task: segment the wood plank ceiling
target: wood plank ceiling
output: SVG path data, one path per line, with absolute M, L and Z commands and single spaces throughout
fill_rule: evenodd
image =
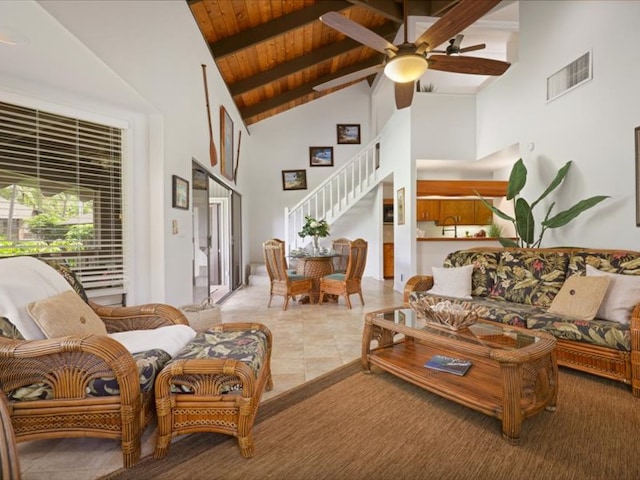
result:
M 319 21 L 321 15 L 329 11 L 337 11 L 393 42 L 404 18 L 402 0 L 186 0 L 209 48 L 220 72 L 247 126 L 348 86 L 354 82 L 321 92 L 313 91 L 314 86 L 356 71 L 382 63 L 384 55 L 343 35 Z M 458 0 L 407 0 L 408 15 L 440 16 Z

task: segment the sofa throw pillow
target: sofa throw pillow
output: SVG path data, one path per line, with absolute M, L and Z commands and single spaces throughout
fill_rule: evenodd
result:
M 600 306 L 595 318 L 613 321 L 627 325 L 629 322 L 632 310 L 636 304 L 640 303 L 640 276 L 609 273 L 601 271 L 587 264 L 586 269 L 587 276 L 606 276 L 610 277 L 610 283 L 603 301 Z
M 0 258 L 0 315 L 10 320 L 20 333 L 27 340 L 38 340 L 47 338 L 27 312 L 26 307 L 30 303 L 42 300 L 66 291 L 70 291 L 71 287 L 66 281 L 54 268 L 34 257 L 26 256 Z
M 610 281 L 609 277 L 603 276 L 594 276 L 590 277 L 580 276 L 571 276 L 565 282 L 558 293 L 554 298 L 548 310 L 549 313 L 582 320 L 590 320 L 594 319 L 607 291 Z
M 52 338 L 71 335 L 82 335 L 91 334 L 106 335 L 107 333 L 105 325 L 97 314 L 82 299 L 75 291 L 71 290 L 62 293 L 27 305 L 27 311 L 47 338 Z
M 468 266 L 450 268 L 438 267 L 432 267 L 432 272 L 434 283 L 432 288 L 428 292 L 433 295 L 437 295 L 467 299 L 471 299 L 471 280 L 473 269 L 473 265 L 466 265 Z

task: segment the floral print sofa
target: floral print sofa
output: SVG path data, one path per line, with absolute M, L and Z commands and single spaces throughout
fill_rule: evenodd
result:
M 517 248 L 479 248 L 452 252 L 445 258 L 444 267 L 460 267 L 473 264 L 471 292 L 471 301 L 481 318 L 530 329 L 538 329 L 554 335 L 557 341 L 557 356 L 558 364 L 630 384 L 634 396 L 640 397 L 640 304 L 640 299 L 631 304 L 628 323 L 600 319 L 582 320 L 550 313 L 548 309 L 567 278 L 576 275 L 585 276 L 588 264 L 601 272 L 623 275 L 637 276 L 640 292 L 640 252 L 614 250 L 567 248 L 521 249 Z M 409 279 L 405 287 L 405 302 L 414 303 L 433 286 L 433 277 L 417 275 Z M 470 301 L 441 297 L 454 301 Z

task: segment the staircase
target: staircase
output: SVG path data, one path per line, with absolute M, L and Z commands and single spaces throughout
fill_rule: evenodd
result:
M 334 222 L 355 205 L 381 181 L 391 172 L 381 172 L 379 165 L 379 148 L 381 137 L 376 137 L 346 164 L 325 180 L 293 207 L 284 209 L 285 240 L 288 249 L 301 248 L 303 240 L 296 233 L 302 229 L 305 214 L 320 219 L 325 218 L 329 224 Z M 249 285 L 269 285 L 270 281 L 264 263 L 252 263 L 247 266 L 245 274 L 245 283 Z
M 285 207 L 284 216 L 284 238 L 288 249 L 301 248 L 303 240 L 296 233 L 301 230 L 306 215 L 319 219 L 325 219 L 331 225 L 376 186 L 387 175 L 381 175 L 379 171 L 379 148 L 381 137 L 376 137 L 353 158 L 313 190 L 297 204 L 291 208 Z

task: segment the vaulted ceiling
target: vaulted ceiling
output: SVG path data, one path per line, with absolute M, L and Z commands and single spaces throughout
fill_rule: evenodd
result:
M 326 12 L 335 11 L 372 30 L 392 42 L 402 25 L 404 16 L 402 0 L 186 0 L 229 90 L 246 125 L 250 125 L 350 85 L 363 79 L 356 80 L 322 92 L 312 89 L 317 85 L 356 71 L 382 63 L 384 55 L 345 36 L 319 21 L 319 17 Z M 410 0 L 406 2 L 408 16 L 439 17 L 456 4 L 458 0 Z M 367 79 L 372 83 L 374 75 Z

